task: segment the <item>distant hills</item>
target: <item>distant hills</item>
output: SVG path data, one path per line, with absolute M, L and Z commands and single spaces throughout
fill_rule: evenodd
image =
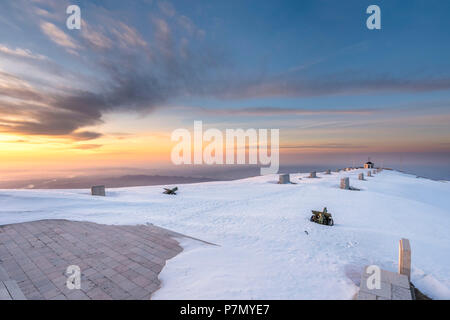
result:
M 87 189 L 94 185 L 104 185 L 110 188 L 140 186 L 159 185 L 180 184 L 193 183 L 213 181 L 217 181 L 217 179 L 176 176 L 144 175 L 125 175 L 123 176 L 110 177 L 102 176 L 82 176 L 67 178 L 41 179 L 8 181 L 0 181 L 0 188 L 3 189 Z

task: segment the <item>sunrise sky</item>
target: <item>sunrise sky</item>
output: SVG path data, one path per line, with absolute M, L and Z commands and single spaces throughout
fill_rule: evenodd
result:
M 47 175 L 49 171 L 71 173 L 74 169 L 164 167 L 170 166 L 171 132 L 178 128 L 193 129 L 193 120 L 202 120 L 205 128 L 279 128 L 283 164 L 305 164 L 361 161 L 369 156 L 394 167 L 400 161 L 426 165 L 450 166 L 450 40 L 450 1 L 261 1 L 207 0 L 160 1 L 154 0 L 116 1 L 15 0 L 0 2 L 0 170 L 3 178 L 31 172 L 35 175 Z M 382 13 L 382 30 L 366 29 L 366 8 L 373 3 L 379 5 Z M 66 9 L 72 3 L 81 7 L 82 30 L 68 30 Z

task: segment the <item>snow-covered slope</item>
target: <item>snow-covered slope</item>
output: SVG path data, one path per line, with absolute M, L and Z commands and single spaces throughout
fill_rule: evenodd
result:
M 109 189 L 106 198 L 89 196 L 89 190 L 0 190 L 0 224 L 4 224 L 42 219 L 62 219 L 83 220 L 109 224 L 132 224 L 151 223 L 220 245 L 208 246 L 191 240 L 182 240 L 185 251 L 170 261 L 160 275 L 163 285 L 153 298 L 256 299 L 351 299 L 356 292 L 360 273 L 364 265 L 375 264 L 387 270 L 397 271 L 398 239 L 409 238 L 412 248 L 412 282 L 432 298 L 450 299 L 450 183 L 423 179 L 393 171 L 384 171 L 365 181 L 357 181 L 357 175 L 365 170 L 329 174 L 318 174 L 319 179 L 306 179 L 307 174 L 291 175 L 291 180 L 298 184 L 278 185 L 276 175 L 264 176 L 229 182 L 215 182 L 181 185 L 178 196 L 163 195 L 161 186 Z M 334 216 L 335 226 L 331 227 L 310 223 L 309 218 L 312 209 L 322 209 L 325 205 Z M 339 178 L 350 176 L 352 185 L 362 191 L 339 190 Z

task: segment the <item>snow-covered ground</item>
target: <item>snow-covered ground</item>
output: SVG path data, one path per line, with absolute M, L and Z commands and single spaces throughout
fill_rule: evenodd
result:
M 209 246 L 192 240 L 180 240 L 185 250 L 169 262 L 160 275 L 162 287 L 153 297 L 159 299 L 350 299 L 357 293 L 359 275 L 364 265 L 375 264 L 386 270 L 397 271 L 398 243 L 399 238 L 409 238 L 412 249 L 412 282 L 425 293 L 436 299 L 450 299 L 450 183 L 424 179 L 394 171 L 384 171 L 365 181 L 357 181 L 357 175 L 365 169 L 328 175 L 318 173 L 319 179 L 306 179 L 307 174 L 291 175 L 291 180 L 298 184 L 278 185 L 276 175 L 251 178 L 228 182 L 216 182 L 182 185 L 177 196 L 163 195 L 161 186 L 109 189 L 106 198 L 89 196 L 89 190 L 0 190 L 0 224 L 5 224 L 44 219 L 69 219 L 111 224 L 133 224 L 152 223 L 194 237 L 219 245 Z M 309 222 L 312 209 L 319 210 L 325 206 L 333 215 L 335 226 L 330 227 Z M 339 190 L 339 179 L 345 176 L 350 176 L 352 186 L 362 189 L 361 191 Z

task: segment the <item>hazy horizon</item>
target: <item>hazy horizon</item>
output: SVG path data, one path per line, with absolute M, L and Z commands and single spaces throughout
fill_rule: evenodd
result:
M 66 189 L 87 188 L 96 184 L 103 184 L 109 187 L 124 187 L 153 185 L 176 184 L 241 179 L 260 175 L 260 167 L 255 165 L 239 165 L 209 166 L 205 165 L 199 166 L 177 166 L 172 165 L 164 167 L 156 168 L 134 167 L 110 167 L 72 170 L 68 172 L 53 171 L 37 174 L 32 171 L 16 172 L 9 176 L 3 175 L 0 181 L 0 188 L 10 189 L 17 188 L 40 189 Z M 430 164 L 421 164 L 416 161 L 411 161 L 407 155 L 396 160 L 383 156 L 383 160 L 371 158 L 375 165 L 400 171 L 420 177 L 436 180 L 443 180 L 450 181 L 450 166 L 444 161 L 448 155 L 442 155 L 443 161 Z M 356 161 L 338 161 L 331 163 L 317 163 L 281 164 L 279 173 L 293 173 L 332 170 L 355 166 L 360 168 L 365 161 L 361 161 L 361 157 L 354 157 Z

